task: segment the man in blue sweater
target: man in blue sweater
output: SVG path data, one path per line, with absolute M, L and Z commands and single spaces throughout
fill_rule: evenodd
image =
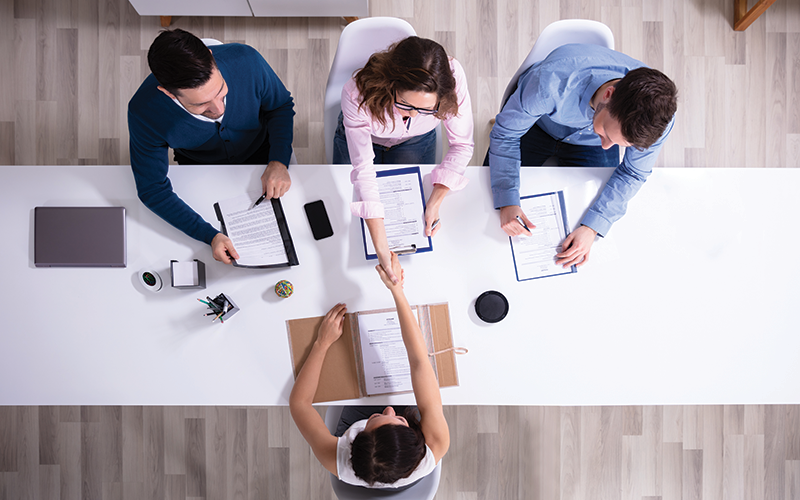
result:
M 169 164 L 168 148 L 173 148 L 175 160 L 181 164 L 268 164 L 261 178 L 264 192 L 268 198 L 278 198 L 289 190 L 291 183 L 287 168 L 292 152 L 294 104 L 291 95 L 261 55 L 254 48 L 240 44 L 215 45 L 208 49 L 199 38 L 183 30 L 176 29 L 161 32 L 149 49 L 148 60 L 152 74 L 147 77 L 129 103 L 128 112 L 131 164 L 140 200 L 156 214 L 191 237 L 211 245 L 214 258 L 226 264 L 239 257 L 230 239 L 212 226 L 176 195 L 168 177 Z
M 673 127 L 677 104 L 677 90 L 673 82 L 660 71 L 646 67 L 643 63 L 623 54 L 598 45 L 568 44 L 555 49 L 542 61 L 536 63 L 520 76 L 517 88 L 498 115 L 490 136 L 490 147 L 487 154 L 495 208 L 500 210 L 501 226 L 510 236 L 531 234 L 518 222 L 517 216 L 530 228 L 532 225 L 520 207 L 520 165 L 540 166 L 551 156 L 558 157 L 559 165 L 590 167 L 617 167 L 597 200 L 584 217 L 579 228 L 572 232 L 564 241 L 556 263 L 566 267 L 585 264 L 596 235 L 605 236 L 613 223 L 624 215 L 628 201 L 636 194 L 651 172 L 663 144 Z M 623 160 L 619 158 L 619 145 L 626 148 Z

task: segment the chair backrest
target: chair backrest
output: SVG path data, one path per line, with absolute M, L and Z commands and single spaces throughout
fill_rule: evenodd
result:
M 501 110 L 511 95 L 516 89 L 519 78 L 524 72 L 534 64 L 546 58 L 556 48 L 566 44 L 573 43 L 593 44 L 603 46 L 614 50 L 614 37 L 609 27 L 602 23 L 597 21 L 578 19 L 569 19 L 553 22 L 542 31 L 530 52 L 508 84 L 501 101 Z
M 201 41 L 208 47 L 218 45 L 222 45 L 222 42 L 216 39 L 212 38 L 202 38 Z
M 348 484 L 339 480 L 335 475 L 330 474 L 331 485 L 336 495 L 339 500 L 363 500 L 381 498 L 396 500 L 432 500 L 437 492 L 441 477 L 442 462 L 440 460 L 433 472 L 408 489 L 396 492 L 392 491 L 376 490 Z M 331 406 L 326 409 L 325 423 L 331 433 L 335 433 L 342 410 L 342 406 Z
M 337 126 L 339 113 L 341 109 L 341 94 L 343 86 L 352 76 L 355 71 L 363 67 L 373 53 L 384 50 L 394 43 L 410 36 L 415 36 L 416 32 L 408 22 L 400 19 L 388 17 L 375 17 L 357 20 L 346 26 L 342 32 L 327 81 L 324 105 L 324 132 L 326 159 L 328 164 L 332 164 L 333 148 L 333 137 Z

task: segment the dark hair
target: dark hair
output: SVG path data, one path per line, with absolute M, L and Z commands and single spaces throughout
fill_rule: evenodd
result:
M 620 122 L 622 134 L 627 141 L 639 149 L 649 148 L 661 136 L 677 110 L 677 89 L 673 81 L 658 70 L 642 67 L 631 71 L 615 85 L 614 91 L 607 105 L 610 116 Z
M 179 29 L 161 31 L 151 45 L 148 52 L 148 63 L 151 71 L 161 86 L 171 93 L 177 95 L 181 89 L 193 89 L 201 86 L 208 82 L 216 65 L 214 58 L 210 51 L 198 37 L 186 31 Z
M 362 100 L 358 107 L 367 106 L 373 117 L 385 126 L 387 117 L 393 117 L 393 109 L 396 91 L 418 91 L 437 94 L 439 103 L 436 117 L 443 120 L 458 114 L 458 100 L 455 90 L 455 81 L 448 57 L 443 47 L 433 40 L 412 36 L 393 44 L 387 50 L 373 54 L 364 67 L 355 74 L 355 81 Z
M 351 444 L 351 461 L 355 475 L 371 485 L 377 482 L 387 484 L 392 484 L 398 480 L 409 476 L 416 468 L 425 456 L 426 452 L 425 439 L 420 426 L 416 411 L 412 408 L 407 408 L 404 415 L 410 426 L 386 424 L 368 432 L 364 430 L 358 434 Z

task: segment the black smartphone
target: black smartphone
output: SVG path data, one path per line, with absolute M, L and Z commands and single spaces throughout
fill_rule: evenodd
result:
M 329 237 L 333 235 L 333 230 L 326 210 L 322 200 L 318 200 L 316 201 L 305 204 L 304 207 L 309 223 L 311 227 L 313 236 L 315 240 L 320 240 Z

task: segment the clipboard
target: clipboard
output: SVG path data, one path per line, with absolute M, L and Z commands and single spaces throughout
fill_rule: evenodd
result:
M 547 230 L 557 231 L 558 246 L 550 255 L 552 259 L 551 263 L 545 260 L 537 261 L 517 255 L 522 245 L 514 246 L 515 236 L 509 238 L 517 281 L 525 281 L 554 276 L 577 273 L 577 269 L 574 265 L 567 269 L 555 265 L 555 254 L 561 251 L 560 245 L 569 233 L 569 228 L 564 197 L 564 190 L 560 191 L 526 196 L 520 198 L 520 207 L 524 200 L 545 197 L 549 197 L 554 200 L 554 213 L 551 217 L 555 217 L 557 228 L 542 228 L 534 221 L 537 228 L 532 229 L 532 235 L 520 237 L 519 242 L 523 242 L 522 238 L 541 238 L 541 232 Z M 522 273 L 520 268 L 525 268 Z
M 286 258 L 285 262 L 260 265 L 243 265 L 232 259 L 233 266 L 244 268 L 280 268 L 294 266 L 299 264 L 296 252 L 281 203 L 280 198 L 272 198 L 268 200 L 264 200 L 264 203 L 271 202 L 282 244 L 286 254 Z M 214 206 L 215 212 L 221 226 L 220 231 L 227 236 L 229 236 L 223 214 L 219 204 L 215 202 Z M 234 240 L 234 247 L 237 245 Z
M 425 224 L 424 217 L 426 206 L 420 168 L 417 166 L 378 171 L 376 174 L 380 189 L 385 182 L 393 177 L 400 176 L 412 177 L 416 173 L 416 183 L 410 182 L 401 190 L 405 193 L 409 189 L 419 190 L 422 211 L 413 218 L 408 217 L 413 214 L 405 213 L 406 217 L 402 219 L 395 219 L 387 215 L 384 219 L 384 223 L 387 233 L 390 249 L 399 255 L 430 252 L 433 250 L 432 239 L 424 235 Z M 361 230 L 366 260 L 377 260 L 377 254 L 369 252 L 368 238 L 371 238 L 363 218 L 361 221 Z M 397 210 L 391 210 L 396 199 L 396 195 L 401 191 L 393 191 L 389 194 L 382 190 L 381 199 L 385 207 L 389 207 L 392 214 L 397 213 Z M 402 225 L 410 225 L 415 224 L 415 228 L 420 234 L 414 238 L 390 235 L 390 231 L 398 233 L 405 232 Z M 410 232 L 410 226 L 406 226 Z

